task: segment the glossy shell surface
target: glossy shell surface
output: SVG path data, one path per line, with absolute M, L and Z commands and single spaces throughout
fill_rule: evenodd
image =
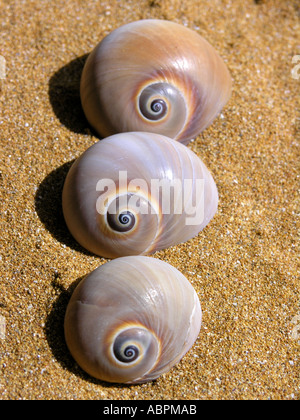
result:
M 227 102 L 231 93 L 231 79 L 226 65 L 211 45 L 195 31 L 176 23 L 163 20 L 150 19 L 130 23 L 120 27 L 112 32 L 101 41 L 90 54 L 83 70 L 80 90 L 82 106 L 88 120 L 101 137 L 105 137 L 119 132 L 142 131 L 159 133 L 180 141 L 186 144 L 195 137 L 211 123 Z
M 197 338 L 201 324 L 201 307 L 197 295 L 188 280 L 176 269 L 165 262 L 150 257 L 140 256 L 133 256 L 115 259 L 99 267 L 78 284 L 69 302 L 65 317 L 65 336 L 68 347 L 75 360 L 88 374 L 103 381 L 123 383 L 139 383 L 153 380 L 171 369 L 191 347 Z
M 209 222 L 217 211 L 218 195 L 216 184 L 207 168 L 198 156 L 187 147 L 172 139 L 154 133 L 135 132 L 119 134 L 111 136 L 94 144 L 77 159 L 69 171 L 64 184 L 62 201 L 65 220 L 70 231 L 76 240 L 85 248 L 93 253 L 104 257 L 113 258 L 129 255 L 149 254 L 161 249 L 184 242 L 198 234 Z

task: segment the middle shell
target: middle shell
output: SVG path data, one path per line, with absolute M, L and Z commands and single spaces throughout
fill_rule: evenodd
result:
M 63 191 L 63 211 L 66 222 L 71 233 L 80 244 L 91 252 L 104 257 L 112 258 L 128 255 L 148 254 L 186 241 L 197 235 L 209 222 L 217 210 L 218 194 L 214 180 L 203 162 L 189 148 L 174 140 L 154 133 L 134 132 L 114 135 L 98 142 L 89 148 L 72 166 L 67 176 Z

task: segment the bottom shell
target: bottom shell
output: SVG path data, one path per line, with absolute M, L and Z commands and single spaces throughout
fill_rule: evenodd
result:
M 68 305 L 65 317 L 65 336 L 68 347 L 75 360 L 86 372 L 95 378 L 110 382 L 127 383 L 140 383 L 153 380 L 171 369 L 191 347 L 199 334 L 202 314 L 199 300 L 195 291 L 186 278 L 176 269 L 167 263 L 154 258 L 142 256 L 132 256 L 115 259 L 99 267 L 83 279 L 75 290 Z

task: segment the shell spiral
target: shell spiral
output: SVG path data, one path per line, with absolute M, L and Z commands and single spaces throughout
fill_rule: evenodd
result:
M 217 210 L 218 200 L 217 188 L 211 174 L 198 156 L 184 145 L 172 139 L 153 133 L 133 132 L 114 135 L 96 143 L 84 152 L 71 167 L 64 184 L 62 200 L 64 216 L 70 232 L 81 245 L 93 253 L 104 257 L 113 258 L 130 255 L 148 254 L 188 240 L 197 235 L 209 222 Z
M 66 311 L 64 325 L 66 342 L 73 357 L 86 372 L 95 378 L 110 382 L 129 383 L 140 383 L 155 379 L 175 365 L 191 347 L 199 334 L 202 316 L 200 303 L 196 293 L 186 278 L 176 269 L 167 263 L 150 257 L 140 256 L 130 256 L 113 260 L 99 267 L 82 280 L 76 288 L 70 300 Z
M 231 93 L 231 79 L 226 65 L 211 45 L 195 31 L 173 22 L 153 19 L 147 19 L 124 25 L 116 29 L 103 39 L 90 54 L 84 67 L 81 79 L 80 95 L 83 109 L 89 122 L 100 135 L 104 137 L 120 132 L 141 131 L 152 132 L 165 135 L 187 144 L 191 138 L 195 137 L 209 125 L 227 102 Z

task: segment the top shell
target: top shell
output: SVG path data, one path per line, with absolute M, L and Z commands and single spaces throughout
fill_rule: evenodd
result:
M 150 19 L 130 23 L 116 29 L 103 39 L 89 55 L 82 73 L 80 92 L 83 109 L 89 122 L 100 136 L 105 137 L 119 132 L 144 131 L 162 134 L 180 141 L 185 144 L 195 137 L 211 123 L 227 102 L 231 93 L 231 79 L 227 68 L 223 61 L 212 46 L 196 32 L 174 22 Z

